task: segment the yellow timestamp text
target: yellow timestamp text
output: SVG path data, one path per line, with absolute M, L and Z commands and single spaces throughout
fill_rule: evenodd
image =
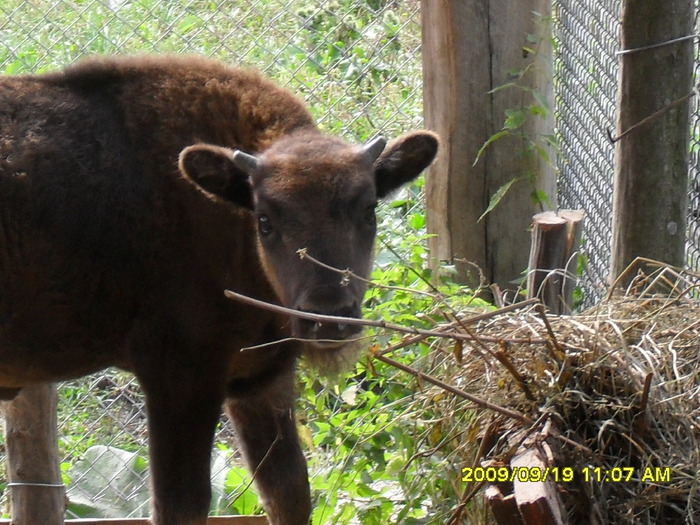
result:
M 610 468 L 594 467 L 583 467 L 579 468 L 567 467 L 549 467 L 545 468 L 535 467 L 481 466 L 477 467 L 464 467 L 461 471 L 461 481 L 466 482 L 487 482 L 491 483 L 502 482 L 541 482 L 552 481 L 556 483 L 568 483 L 574 481 L 578 475 L 584 482 L 624 482 L 637 481 L 655 483 L 667 483 L 671 481 L 671 472 L 669 467 L 646 467 L 642 468 L 626 467 L 614 467 Z

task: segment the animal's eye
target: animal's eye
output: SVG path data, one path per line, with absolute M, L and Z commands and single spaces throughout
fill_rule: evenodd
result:
M 259 215 L 257 221 L 258 219 L 258 226 L 259 230 L 262 235 L 268 235 L 272 233 L 273 229 L 270 219 L 267 215 Z
M 376 222 L 376 217 L 375 213 L 376 203 L 372 203 L 366 207 L 363 217 L 364 221 L 369 224 L 374 225 Z

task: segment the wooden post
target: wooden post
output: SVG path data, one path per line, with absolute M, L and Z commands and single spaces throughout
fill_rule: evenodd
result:
M 461 259 L 471 261 L 487 273 L 486 234 L 486 222 L 477 223 L 487 201 L 485 181 L 486 175 L 485 163 L 473 164 L 479 150 L 492 132 L 490 107 L 488 93 L 492 87 L 488 71 L 490 60 L 488 43 L 488 2 L 470 2 L 421 0 L 423 73 L 424 79 L 424 110 L 426 127 L 437 132 L 442 140 L 439 155 L 429 170 L 426 182 L 426 216 L 428 232 L 437 236 L 428 239 L 432 258 L 458 264 Z M 473 285 L 478 284 L 478 275 L 469 275 L 467 265 L 461 265 L 459 279 Z
M 14 400 L 5 404 L 5 435 L 7 450 L 7 466 L 9 485 L 11 489 L 11 512 L 13 525 L 60 525 L 64 524 L 65 504 L 65 492 L 60 475 L 57 440 L 56 391 L 55 385 L 46 384 L 24 388 Z
M 551 0 L 491 0 L 489 18 L 492 90 L 513 81 L 512 71 L 530 70 L 518 83 L 523 87 L 528 88 L 539 94 L 536 100 L 530 93 L 518 88 L 500 89 L 490 94 L 494 131 L 498 131 L 504 123 L 506 112 L 539 105 L 546 100 L 549 107 L 546 116 L 528 117 L 519 130 L 530 141 L 538 143 L 550 156 L 554 153 L 542 143 L 542 135 L 554 133 L 554 107 L 551 39 Z M 550 163 L 520 137 L 508 136 L 492 144 L 484 158 L 487 168 L 486 191 L 489 198 L 505 184 L 517 178 L 518 182 L 512 186 L 497 207 L 486 217 L 488 261 L 493 281 L 503 289 L 514 289 L 527 267 L 530 247 L 529 227 L 534 214 L 549 209 L 557 209 L 556 188 L 556 177 Z M 546 197 L 548 201 L 543 205 L 533 202 L 533 194 L 536 190 Z M 537 57 L 526 50 L 539 46 Z M 537 45 L 531 37 L 541 40 Z
M 557 213 L 547 212 L 538 214 L 533 217 L 531 249 L 528 267 L 527 288 L 527 299 L 539 297 L 553 314 L 571 314 L 573 292 L 575 281 L 574 274 L 576 267 L 576 253 L 580 241 L 584 212 L 575 210 L 561 210 Z
M 690 35 L 694 32 L 694 9 L 692 0 L 624 0 L 622 13 L 621 48 L 627 51 L 620 56 L 621 61 L 618 91 L 618 109 L 614 188 L 611 272 L 614 279 L 639 255 L 678 266 L 685 266 L 685 237 L 687 208 L 689 112 L 687 97 L 692 92 L 693 38 L 636 52 L 629 51 Z M 644 124 L 639 123 L 665 108 L 669 108 Z
M 537 188 L 549 196 L 551 208 L 556 206 L 553 173 L 538 155 L 528 155 L 527 146 L 514 136 L 502 138 L 490 145 L 481 159 L 475 164 L 478 152 L 490 137 L 503 128 L 507 109 L 522 109 L 531 93 L 516 87 L 496 90 L 513 81 L 512 70 L 522 70 L 537 59 L 524 50 L 529 46 L 528 35 L 543 37 L 540 54 L 549 55 L 547 28 L 538 23 L 533 12 L 541 13 L 546 18 L 550 12 L 550 0 L 486 0 L 479 2 L 448 0 L 421 0 L 423 38 L 424 108 L 426 127 L 437 132 L 442 137 L 442 149 L 428 173 L 426 185 L 426 209 L 428 232 L 437 235 L 428 241 L 432 258 L 455 263 L 463 283 L 476 284 L 477 273 L 463 260 L 479 265 L 489 282 L 497 282 L 503 289 L 516 288 L 512 281 L 520 277 L 527 264 L 529 249 L 528 227 L 533 214 L 541 210 L 532 203 L 531 192 Z M 539 93 L 541 100 L 552 100 L 551 73 L 547 66 L 552 61 L 538 59 L 537 64 L 521 82 Z M 551 110 L 547 118 L 530 118 L 519 130 L 533 137 L 539 133 L 552 133 L 552 117 Z M 497 208 L 477 223 L 497 189 L 513 179 L 518 179 Z M 537 181 L 534 187 L 521 178 L 529 174 Z

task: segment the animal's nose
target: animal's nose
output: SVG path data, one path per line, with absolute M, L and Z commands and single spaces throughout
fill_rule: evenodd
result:
M 342 322 L 328 322 L 321 320 L 314 320 L 300 319 L 300 324 L 307 333 L 311 334 L 313 339 L 345 339 L 360 331 L 361 326 Z M 308 312 L 327 316 L 351 318 L 359 318 L 359 309 L 355 304 L 330 311 L 321 311 L 304 309 Z
M 353 289 L 349 287 L 331 286 L 324 285 L 314 287 L 307 290 L 301 295 L 295 305 L 296 308 L 303 311 L 327 315 L 346 317 L 360 317 L 359 301 Z

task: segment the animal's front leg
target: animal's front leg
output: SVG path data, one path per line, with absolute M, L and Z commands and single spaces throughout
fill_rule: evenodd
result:
M 182 378 L 178 388 L 168 388 L 175 383 L 164 379 L 162 383 L 152 386 L 144 385 L 148 415 L 149 443 L 151 482 L 151 518 L 153 525 L 205 525 L 211 499 L 210 470 L 211 452 L 216 425 L 221 412 L 222 396 L 210 391 L 205 384 L 194 384 Z
M 231 400 L 227 403 L 228 413 L 236 429 L 249 469 L 253 472 L 256 486 L 260 494 L 271 525 L 308 525 L 311 512 L 310 495 L 306 462 L 301 449 L 296 428 L 293 406 L 294 397 L 291 381 L 286 381 L 288 389 L 276 388 L 274 393 L 268 391 L 260 396 Z

